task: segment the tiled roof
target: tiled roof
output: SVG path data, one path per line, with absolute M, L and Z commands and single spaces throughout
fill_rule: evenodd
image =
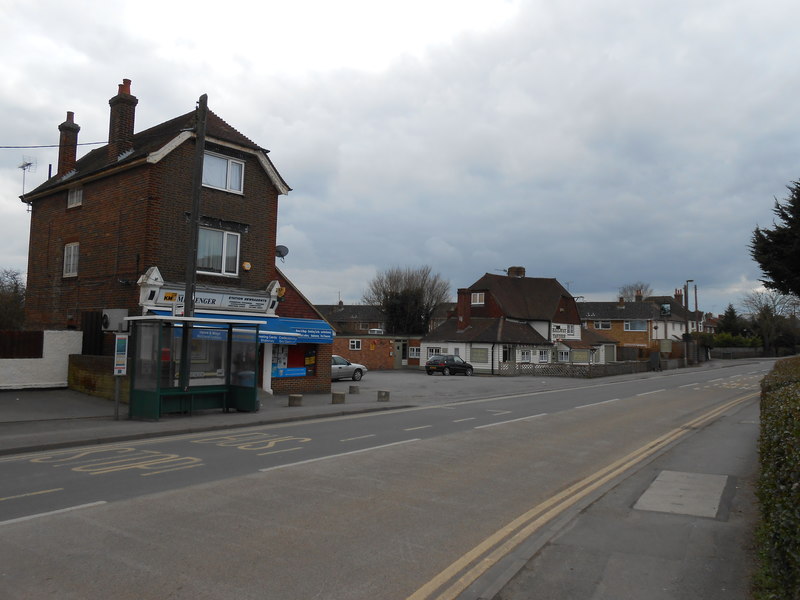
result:
M 439 327 L 422 339 L 427 342 L 474 342 L 543 345 L 551 343 L 528 324 L 501 318 L 477 318 L 473 317 L 470 321 L 470 325 L 462 331 L 458 331 L 458 320 L 454 318 L 449 319 Z
M 650 320 L 659 318 L 659 307 L 651 302 L 626 302 L 621 305 L 617 302 L 578 302 L 578 309 L 582 319 L 587 321 L 596 320 Z
M 132 135 L 132 150 L 122 158 L 108 156 L 108 145 L 94 149 L 76 161 L 74 171 L 68 176 L 54 176 L 24 196 L 24 198 L 34 197 L 67 183 L 92 175 L 98 174 L 105 170 L 122 166 L 136 162 L 163 148 L 184 131 L 194 131 L 195 123 L 195 110 Z M 211 111 L 208 111 L 206 130 L 207 142 L 224 141 L 266 155 L 267 150 L 260 147 Z M 275 176 L 280 177 L 272 166 Z M 270 163 L 269 159 L 264 155 L 265 160 Z
M 562 298 L 571 298 L 570 294 L 555 278 L 512 277 L 487 273 L 468 288 L 473 291 L 488 291 L 499 305 L 506 316 L 513 319 L 529 320 L 552 321 L 556 315 Z

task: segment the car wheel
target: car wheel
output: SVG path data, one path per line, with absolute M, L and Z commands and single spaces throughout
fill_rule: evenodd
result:
M 353 381 L 357 381 L 361 380 L 362 376 L 362 371 L 360 370 L 355 370 L 353 374 L 352 379 Z
M 473 372 L 474 371 L 470 368 L 467 368 L 464 373 L 465 376 L 472 376 Z
M 431 370 L 426 370 L 427 375 L 431 376 L 432 374 L 433 376 L 433 371 Z
M 442 371 L 442 373 L 445 377 L 446 376 L 450 375 L 450 370 L 448 367 L 444 367 Z

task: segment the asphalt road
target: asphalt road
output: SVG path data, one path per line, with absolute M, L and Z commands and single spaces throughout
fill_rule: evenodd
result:
M 492 378 L 491 398 L 470 388 L 487 386 L 487 378 L 459 378 L 460 392 L 417 408 L 381 413 L 13 456 L 0 460 L 0 579 L 10 598 L 48 597 L 71 598 L 429 598 L 458 587 L 460 578 L 486 575 L 466 571 L 465 555 L 501 569 L 503 557 L 481 547 L 492 538 L 496 545 L 510 544 L 511 531 L 530 530 L 538 507 L 547 505 L 563 515 L 578 509 L 649 457 L 713 415 L 714 409 L 753 398 L 770 363 L 734 366 L 720 371 L 688 370 L 643 379 L 574 381 L 557 389 L 520 388 L 520 379 Z

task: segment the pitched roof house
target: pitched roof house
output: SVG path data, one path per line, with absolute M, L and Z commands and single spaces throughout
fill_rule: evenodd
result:
M 422 361 L 434 354 L 458 354 L 474 365 L 476 371 L 497 373 L 501 363 L 559 362 L 595 362 L 609 360 L 604 353 L 591 352 L 599 349 L 611 351 L 606 345 L 613 345 L 612 341 L 596 336 L 591 343 L 582 342 L 579 312 L 573 297 L 556 279 L 526 277 L 524 267 L 510 267 L 506 276 L 487 273 L 468 288 L 459 289 L 455 313 L 443 324 L 424 337 L 422 345 Z
M 646 349 L 660 349 L 667 351 L 662 341 L 680 342 L 688 326 L 688 332 L 702 330 L 702 313 L 688 310 L 684 305 L 682 289 L 677 289 L 674 296 L 650 296 L 645 298 L 638 293 L 632 303 L 621 298 L 616 302 L 580 302 L 578 306 L 583 324 L 586 330 L 599 332 L 619 342 L 622 347 Z
M 183 301 L 193 220 L 191 216 L 198 111 L 194 110 L 137 133 L 133 130 L 138 99 L 131 94 L 131 82 L 126 78 L 110 101 L 109 142 L 77 159 L 79 128 L 71 111 L 59 127 L 60 137 L 57 173 L 20 199 L 32 208 L 25 325 L 31 329 L 83 329 L 85 354 L 109 353 L 109 336 L 102 333 L 103 316 L 118 319 L 119 315 L 177 314 Z M 265 390 L 329 391 L 331 329 L 301 292 L 275 266 L 278 197 L 291 191 L 265 150 L 210 110 L 206 119 L 197 251 L 195 315 L 213 318 L 249 318 L 263 321 L 271 332 L 288 334 L 261 340 L 262 364 L 259 380 Z

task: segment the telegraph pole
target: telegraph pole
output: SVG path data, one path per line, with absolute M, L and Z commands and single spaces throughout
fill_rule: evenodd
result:
M 195 144 L 192 184 L 192 204 L 190 218 L 190 226 L 185 277 L 184 310 L 184 316 L 193 318 L 195 302 L 199 218 L 201 203 L 202 180 L 207 117 L 207 95 L 203 94 L 199 99 L 196 113 Z M 184 391 L 188 391 L 189 385 L 191 361 L 190 352 L 190 342 L 192 331 L 192 323 L 184 322 L 181 350 L 180 377 L 180 386 Z

